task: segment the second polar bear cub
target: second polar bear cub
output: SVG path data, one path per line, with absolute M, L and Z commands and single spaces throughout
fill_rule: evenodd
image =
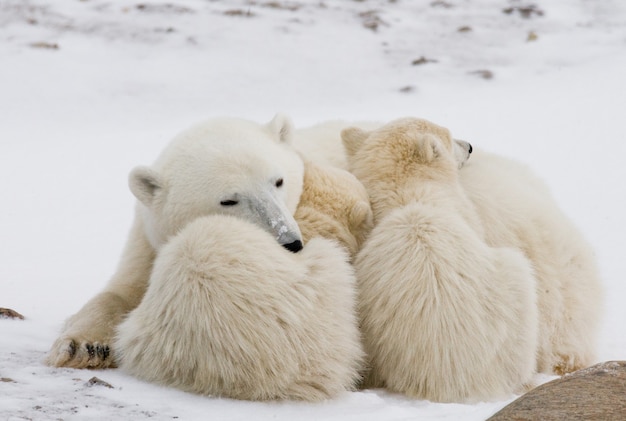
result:
M 382 387 L 417 398 L 443 402 L 473 401 L 504 397 L 522 388 L 534 375 L 537 343 L 537 319 L 535 281 L 531 265 L 521 252 L 511 249 L 490 247 L 485 242 L 480 219 L 460 184 L 458 170 L 471 151 L 469 144 L 454 141 L 447 130 L 424 120 L 400 119 L 372 132 L 365 132 L 359 129 L 345 129 L 342 134 L 351 171 L 363 182 L 370 196 L 376 224 L 355 261 L 359 294 L 358 305 L 365 348 L 370 361 L 369 386 Z M 454 153 L 463 148 L 466 154 Z
M 362 245 L 373 224 L 373 218 L 368 195 L 364 187 L 354 175 L 343 169 L 317 164 L 311 161 L 305 160 L 304 167 L 303 188 L 299 203 L 294 216 L 298 224 L 305 243 L 312 238 L 319 236 L 335 240 L 349 252 L 352 260 Z
M 115 350 L 122 369 L 142 379 L 197 393 L 252 400 L 288 399 L 318 400 L 332 397 L 344 390 L 352 389 L 360 379 L 363 355 L 356 313 L 354 272 L 348 261 L 370 228 L 372 217 L 367 194 L 359 181 L 348 172 L 305 162 L 303 193 L 295 215 L 306 243 L 304 250 L 294 254 L 279 245 L 268 231 L 240 218 L 216 215 L 197 219 L 169 241 L 159 252 L 144 299 L 119 327 Z

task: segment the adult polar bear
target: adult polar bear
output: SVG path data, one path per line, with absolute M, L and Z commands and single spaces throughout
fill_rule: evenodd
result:
M 238 216 L 262 227 L 287 249 L 296 252 L 302 248 L 302 237 L 293 216 L 301 196 L 304 170 L 302 159 L 291 147 L 293 128 L 291 121 L 284 116 L 278 115 L 265 126 L 239 119 L 213 119 L 186 130 L 175 138 L 151 167 L 138 167 L 130 173 L 129 182 L 131 190 L 138 199 L 135 218 L 118 268 L 106 287 L 83 306 L 80 311 L 68 319 L 59 338 L 54 343 L 46 359 L 48 365 L 81 368 L 103 368 L 116 365 L 110 354 L 110 345 L 117 327 L 127 313 L 138 306 L 145 293 L 156 254 L 168 238 L 180 231 L 187 223 L 204 215 L 221 214 Z
M 484 228 L 485 242 L 491 247 L 509 247 L 522 251 L 532 264 L 536 274 L 539 318 L 539 338 L 537 358 L 537 372 L 564 374 L 592 364 L 594 360 L 598 326 L 602 311 L 602 290 L 593 250 L 575 226 L 557 205 L 545 184 L 523 164 L 507 158 L 483 151 L 479 147 L 474 149 L 471 159 L 459 172 L 459 181 L 478 215 Z M 384 123 L 332 121 L 298 131 L 294 144 L 297 149 L 318 162 L 349 169 L 340 134 L 342 130 L 353 126 L 366 130 L 379 129 Z M 380 217 L 373 206 L 375 225 Z
M 346 171 L 318 166 L 306 160 L 302 195 L 294 216 L 300 227 L 306 245 L 300 253 L 290 253 L 259 227 L 241 218 L 218 215 L 205 216 L 191 222 L 159 250 L 144 299 L 119 326 L 114 347 L 116 362 L 121 369 L 142 379 L 202 394 L 257 400 L 276 399 L 319 400 L 331 398 L 346 390 L 352 390 L 361 378 L 364 356 L 357 322 L 355 277 L 347 252 L 354 255 L 371 227 L 372 216 L 367 193 L 356 177 Z

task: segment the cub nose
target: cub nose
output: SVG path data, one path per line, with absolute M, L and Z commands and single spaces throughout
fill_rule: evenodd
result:
M 283 244 L 283 248 L 284 247 L 288 250 L 294 253 L 296 253 L 302 250 L 303 246 L 302 242 L 299 240 L 297 240 L 287 244 Z
M 473 148 L 471 144 L 472 143 L 468 143 L 469 149 L 468 148 L 468 153 L 471 154 L 473 150 Z

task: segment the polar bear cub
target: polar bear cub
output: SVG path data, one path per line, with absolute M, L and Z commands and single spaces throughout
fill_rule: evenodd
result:
M 294 128 L 290 120 L 282 115 L 277 115 L 267 125 L 236 118 L 213 118 L 187 129 L 173 139 L 153 165 L 136 167 L 129 176 L 130 189 L 137 199 L 136 215 L 118 267 L 105 289 L 84 305 L 80 311 L 68 319 L 61 334 L 48 354 L 46 362 L 55 366 L 103 368 L 115 365 L 111 343 L 115 328 L 125 315 L 139 304 L 146 290 L 153 263 L 160 248 L 192 221 L 203 216 L 215 214 L 231 215 L 250 221 L 267 232 L 277 243 L 294 252 L 302 248 L 301 234 L 293 216 L 302 191 L 303 173 L 303 161 L 291 146 Z
M 370 196 L 376 224 L 354 262 L 358 285 L 358 304 L 365 349 L 372 365 L 367 385 L 386 388 L 416 398 L 442 402 L 472 401 L 501 398 L 521 389 L 534 375 L 537 344 L 537 310 L 534 274 L 531 265 L 521 252 L 506 248 L 492 248 L 485 243 L 482 223 L 459 183 L 459 170 L 471 152 L 469 144 L 452 140 L 447 130 L 424 120 L 400 119 L 372 132 L 366 132 L 356 128 L 343 130 L 342 136 L 350 169 L 364 184 Z
M 373 217 L 368 194 L 361 182 L 352 174 L 345 170 L 304 160 L 305 167 L 303 182 L 303 189 L 297 209 L 294 215 L 302 234 L 305 243 L 312 238 L 319 236 L 335 240 L 348 251 L 353 260 L 373 226 Z

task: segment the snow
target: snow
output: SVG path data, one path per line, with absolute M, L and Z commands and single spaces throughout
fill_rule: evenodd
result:
M 119 258 L 132 217 L 133 199 L 127 187 L 127 174 L 134 165 L 150 164 L 168 141 L 181 130 L 206 117 L 228 115 L 268 122 L 276 112 L 286 112 L 301 127 L 329 119 L 388 120 L 409 115 L 427 118 L 450 128 L 456 137 L 527 163 L 548 183 L 558 201 L 595 247 L 606 290 L 606 312 L 597 360 L 625 359 L 626 339 L 625 226 L 622 219 L 626 212 L 624 112 L 626 101 L 626 3 L 619 0 L 555 0 L 531 10 L 527 19 L 517 9 L 506 15 L 503 8 L 529 6 L 525 1 L 474 0 L 418 1 L 333 0 L 315 1 L 180 0 L 175 2 L 111 0 L 1 0 L 0 7 L 0 173 L 5 193 L 0 221 L 0 305 L 25 314 L 26 320 L 0 320 L 0 420 L 109 419 L 336 420 L 482 420 L 513 400 L 472 404 L 441 404 L 413 400 L 380 390 L 353 392 L 321 404 L 244 402 L 197 396 L 141 382 L 116 370 L 80 370 L 49 368 L 41 362 L 65 320 L 105 285 Z M 114 386 L 86 385 L 93 375 Z

